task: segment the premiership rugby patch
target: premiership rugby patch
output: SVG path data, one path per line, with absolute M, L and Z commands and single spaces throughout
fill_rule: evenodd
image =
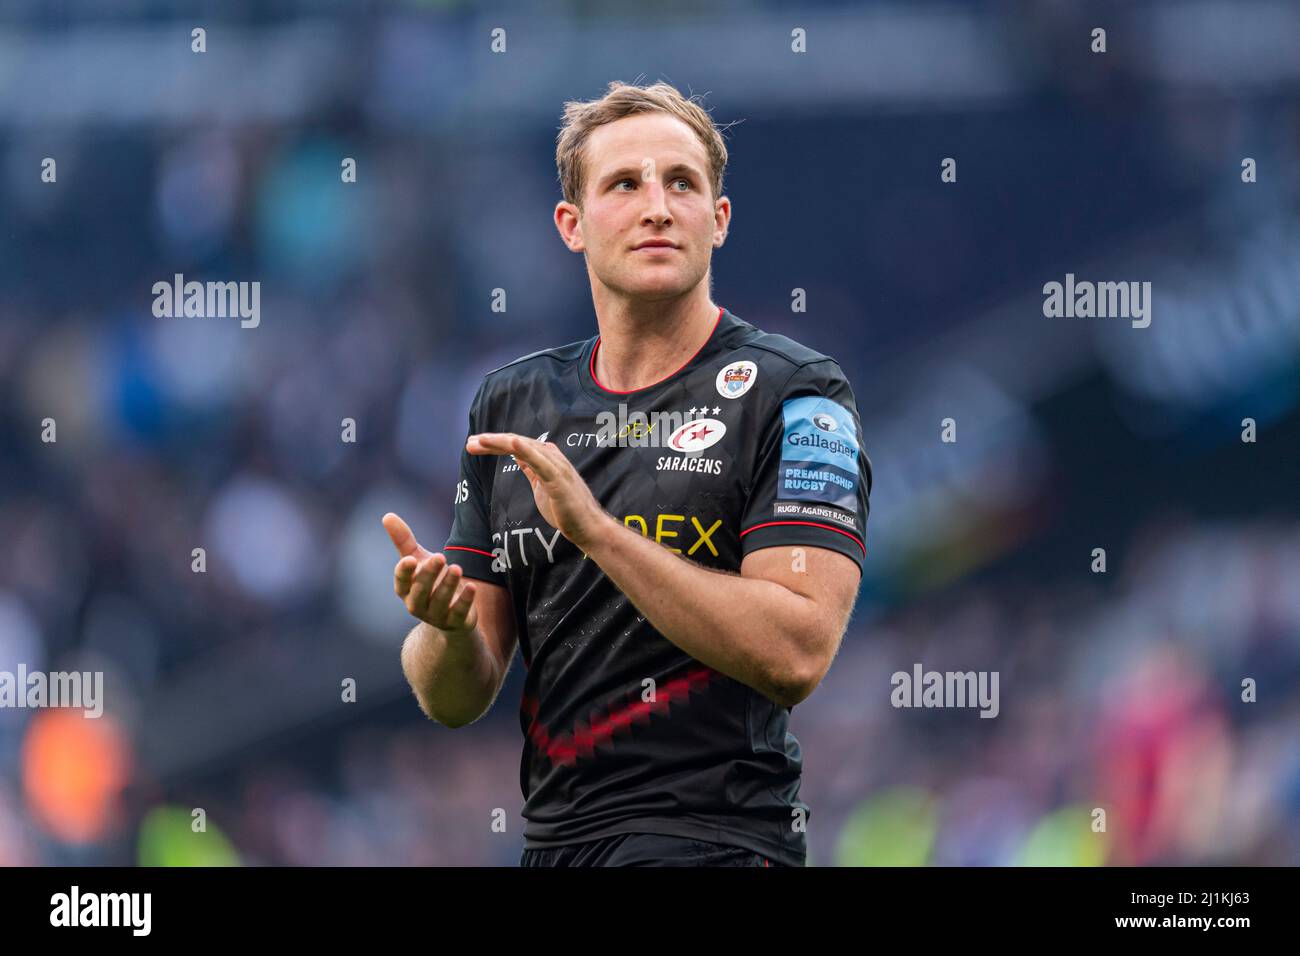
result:
M 781 458 L 776 493 L 777 498 L 789 500 L 819 501 L 856 513 L 859 447 L 853 417 L 847 408 L 825 397 L 805 396 L 784 401 L 782 409 L 784 424 Z

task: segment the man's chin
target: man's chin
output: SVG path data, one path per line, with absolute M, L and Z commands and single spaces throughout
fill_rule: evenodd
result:
M 647 301 L 668 300 L 680 298 L 690 292 L 699 282 L 693 282 L 679 275 L 638 275 L 625 284 L 623 291 L 629 296 Z

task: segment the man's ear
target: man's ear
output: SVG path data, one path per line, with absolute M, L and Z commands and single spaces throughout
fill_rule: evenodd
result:
M 562 239 L 570 250 L 574 252 L 585 252 L 585 247 L 581 233 L 581 211 L 576 205 L 566 201 L 562 201 L 557 204 L 554 214 L 554 221 Z
M 727 237 L 731 215 L 731 204 L 729 198 L 723 195 L 715 203 L 715 236 L 713 242 L 713 248 L 721 248 Z

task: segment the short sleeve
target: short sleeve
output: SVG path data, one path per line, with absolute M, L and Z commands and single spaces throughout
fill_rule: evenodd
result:
M 756 456 L 752 484 L 741 525 L 740 537 L 742 556 L 759 549 L 776 546 L 807 545 L 838 551 L 853 559 L 860 570 L 865 556 L 865 532 L 871 484 L 871 463 L 865 451 L 859 414 L 851 387 L 837 363 L 829 358 L 805 364 L 795 371 L 784 386 L 760 440 Z
M 468 436 L 484 430 L 481 425 L 485 385 L 480 386 L 469 411 L 469 429 L 461 443 L 461 458 L 460 471 L 454 497 L 452 526 L 444 549 L 448 561 L 461 567 L 465 576 L 505 586 L 506 576 L 503 570 L 495 570 L 500 564 L 494 555 L 489 518 L 490 511 L 488 493 L 491 486 L 490 470 L 497 459 L 493 456 L 474 456 L 464 448 Z

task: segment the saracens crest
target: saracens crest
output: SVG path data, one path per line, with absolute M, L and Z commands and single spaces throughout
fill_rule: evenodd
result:
M 738 398 L 745 394 L 753 385 L 757 375 L 757 366 L 753 361 L 741 360 L 725 365 L 719 372 L 716 379 L 716 385 L 718 393 L 728 399 Z

